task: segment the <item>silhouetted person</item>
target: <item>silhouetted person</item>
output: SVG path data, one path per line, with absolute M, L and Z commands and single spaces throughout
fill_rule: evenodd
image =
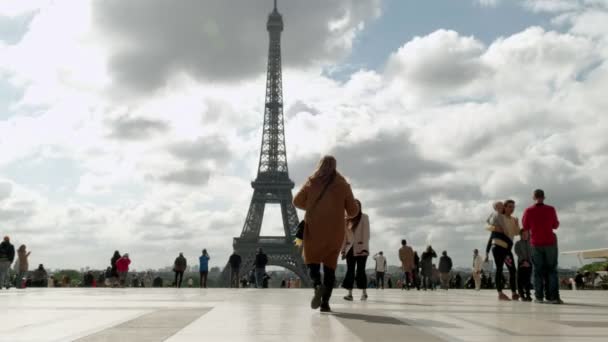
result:
M 433 266 L 432 259 L 437 257 L 436 253 L 431 246 L 428 246 L 425 252 L 422 254 L 420 263 L 421 265 L 422 283 L 424 290 L 430 289 L 434 289 L 432 278 L 433 276 Z
M 262 248 L 258 248 L 255 258 L 255 280 L 257 288 L 263 288 L 263 282 L 265 277 L 266 271 L 266 266 L 268 263 L 268 258 L 266 254 L 264 254 Z
M 180 253 L 178 257 L 175 260 L 174 265 L 175 279 L 174 283 L 177 288 L 181 288 L 184 273 L 187 268 L 187 261 L 185 257 L 184 258 L 183 253 Z
M 453 265 L 451 258 L 448 256 L 447 251 L 443 251 L 439 261 L 439 268 L 440 276 L 441 288 L 447 290 L 449 289 L 450 273 L 452 269 Z
M 239 286 L 239 277 L 242 260 L 241 256 L 237 254 L 236 250 L 235 249 L 229 259 L 229 264 L 231 268 L 231 273 L 230 279 L 231 287 L 238 288 Z
M 4 285 L 8 290 L 9 286 L 9 281 L 8 276 L 10 267 L 14 261 L 15 255 L 15 251 L 14 247 L 10 242 L 10 238 L 7 236 L 5 236 L 0 244 L 0 290 Z
M 121 257 L 121 255 L 118 250 L 116 250 L 113 255 L 111 259 L 111 280 L 112 286 L 115 286 L 119 284 L 119 277 L 117 267 L 117 262 Z

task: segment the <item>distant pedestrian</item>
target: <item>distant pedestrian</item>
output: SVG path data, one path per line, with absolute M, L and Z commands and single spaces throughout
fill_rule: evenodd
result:
M 26 279 L 29 268 L 29 257 L 31 253 L 26 250 L 26 245 L 21 245 L 17 251 L 18 258 L 17 262 L 15 266 L 15 270 L 17 274 L 15 281 L 15 287 L 21 289 L 25 287 L 25 283 L 24 279 Z
M 543 302 L 546 297 L 548 303 L 555 304 L 562 304 L 563 302 L 559 297 L 559 284 L 557 271 L 558 257 L 557 238 L 553 231 L 559 228 L 559 222 L 555 208 L 544 203 L 545 197 L 544 190 L 538 189 L 534 191 L 533 197 L 535 204 L 527 208 L 524 213 L 522 220 L 524 230 L 530 231 L 530 242 L 532 253 L 532 260 L 533 264 L 535 296 L 537 302 Z
M 200 284 L 200 288 L 207 288 L 207 282 L 209 269 L 208 268 L 210 257 L 206 249 L 202 249 L 202 254 L 199 258 L 199 262 Z
M 255 258 L 255 282 L 257 288 L 264 288 L 263 284 L 266 273 L 266 266 L 268 263 L 268 259 L 267 255 L 263 252 L 262 248 L 258 248 Z
M 303 253 L 305 261 L 309 269 L 314 288 L 314 295 L 310 305 L 312 309 L 321 308 L 321 312 L 331 312 L 329 302 L 335 283 L 335 272 L 342 245 L 344 240 L 345 214 L 349 217 L 357 216 L 359 209 L 355 201 L 350 185 L 342 175 L 336 170 L 337 164 L 336 159 L 331 156 L 326 156 L 321 159 L 316 170 L 296 195 L 293 202 L 296 207 L 306 211 L 305 216 L 305 226 L 303 244 Z M 321 265 L 323 265 L 323 281 L 321 275 Z
M 484 262 L 483 259 L 479 253 L 478 249 L 474 250 L 472 269 L 472 276 L 474 280 L 475 286 L 475 290 L 479 291 L 481 288 L 481 277 L 483 265 Z
M 125 253 L 121 258 L 116 261 L 116 265 L 118 276 L 118 282 L 121 287 L 125 287 L 126 285 L 126 281 L 129 270 L 129 266 L 131 262 L 130 258 L 128 253 Z
M 402 289 L 406 288 L 409 290 L 411 285 L 414 283 L 414 275 L 415 261 L 414 252 L 412 248 L 406 244 L 408 243 L 404 238 L 401 242 L 402 247 L 399 250 L 399 258 L 401 262 L 401 271 L 403 272 L 402 283 Z
M 15 251 L 14 247 L 10 242 L 10 238 L 7 236 L 5 236 L 0 244 L 0 290 L 4 285 L 8 290 L 10 281 L 8 276 L 10 268 L 14 260 L 15 256 Z
M 447 251 L 443 251 L 439 261 L 439 268 L 440 276 L 441 288 L 448 291 L 451 276 L 451 272 L 453 265 L 451 258 L 448 256 Z
M 433 275 L 433 261 L 432 259 L 437 257 L 437 253 L 433 250 L 432 246 L 428 246 L 425 252 L 423 252 L 421 258 L 421 262 L 420 260 L 421 265 L 422 285 L 425 291 L 429 289 L 433 290 L 434 288 L 432 279 Z
M 347 267 L 347 271 L 344 279 L 342 285 L 349 293 L 343 298 L 348 301 L 353 301 L 352 291 L 355 281 L 358 289 L 362 290 L 361 300 L 367 300 L 367 278 L 365 270 L 366 266 L 366 262 L 369 255 L 369 250 L 370 228 L 368 215 L 363 213 L 361 207 L 361 202 L 356 200 L 360 212 L 353 218 L 347 220 L 344 243 L 342 250 L 342 256 L 346 259 Z
M 421 284 L 420 273 L 421 265 L 420 258 L 417 252 L 418 251 L 414 251 L 414 264 L 413 277 L 413 281 L 418 292 L 420 289 Z
M 518 292 L 523 301 L 532 301 L 531 294 L 531 282 L 532 266 L 531 247 L 529 241 L 529 231 L 522 231 L 520 240 L 515 243 L 514 248 L 516 254 L 518 258 L 518 273 L 517 277 L 518 281 Z
M 189 288 L 192 288 L 194 283 L 193 284 L 193 280 L 192 277 L 189 277 L 187 281 L 187 284 Z
M 187 267 L 187 261 L 185 257 L 184 258 L 183 253 L 180 252 L 178 257 L 175 260 L 173 269 L 175 273 L 175 279 L 174 283 L 176 288 L 181 288 L 184 272 L 186 271 Z
M 117 262 L 121 257 L 121 255 L 118 250 L 116 250 L 113 255 L 111 259 L 111 280 L 112 286 L 117 286 L 119 283 L 119 278 L 117 266 Z
M 374 260 L 376 261 L 376 265 L 375 268 L 377 285 L 378 285 L 377 289 L 384 289 L 384 283 L 385 273 L 387 269 L 387 260 L 384 256 L 382 251 L 381 250 L 378 254 L 374 255 Z
M 237 254 L 236 250 L 234 250 L 232 255 L 230 256 L 229 260 L 229 264 L 231 268 L 231 275 L 230 279 L 231 287 L 238 288 L 239 286 L 239 280 L 240 268 L 242 261 L 242 260 L 241 256 Z

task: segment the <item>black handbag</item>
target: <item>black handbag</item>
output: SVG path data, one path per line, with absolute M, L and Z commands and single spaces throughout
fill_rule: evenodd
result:
M 299 240 L 303 240 L 304 236 L 305 225 L 306 225 L 305 221 L 304 219 L 299 222 L 299 223 L 296 229 L 296 231 L 295 238 Z M 333 181 L 334 177 L 332 177 L 326 184 L 323 189 L 319 196 L 308 211 L 312 210 L 318 203 L 321 200 L 329 186 Z

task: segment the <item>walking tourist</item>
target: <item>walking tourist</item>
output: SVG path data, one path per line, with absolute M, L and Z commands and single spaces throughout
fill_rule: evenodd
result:
M 181 288 L 184 272 L 186 271 L 187 267 L 187 259 L 182 255 L 184 254 L 180 252 L 178 257 L 175 260 L 173 269 L 175 273 L 175 278 L 174 283 L 176 288 Z
M 267 255 L 263 252 L 262 248 L 258 248 L 257 253 L 255 259 L 255 284 L 257 288 L 264 288 L 263 283 L 264 283 L 264 279 L 266 275 L 266 267 L 268 263 L 268 259 Z
M 118 275 L 118 280 L 119 286 L 124 287 L 126 286 L 126 281 L 131 261 L 127 252 L 123 256 L 116 261 L 116 267 Z
M 432 246 L 428 246 L 425 252 L 422 253 L 420 262 L 421 266 L 422 284 L 424 290 L 431 289 L 435 288 L 432 286 L 433 266 L 432 259 L 437 257 L 437 253 L 433 250 Z
M 531 248 L 529 242 L 529 231 L 523 231 L 521 233 L 520 240 L 515 243 L 514 250 L 518 258 L 518 269 L 517 274 L 519 295 L 523 301 L 532 301 L 531 294 L 531 279 L 532 269 Z
M 451 258 L 448 256 L 447 251 L 443 251 L 439 261 L 439 269 L 440 275 L 441 289 L 447 290 L 449 289 L 451 272 L 453 265 Z
M 418 292 L 420 289 L 421 282 L 420 275 L 420 266 L 421 268 L 420 258 L 417 252 L 418 251 L 414 251 L 414 263 L 413 278 L 413 282 L 415 285 Z
M 202 254 L 199 258 L 199 264 L 200 284 L 200 288 L 207 288 L 208 271 L 208 266 L 210 258 L 206 249 L 202 249 Z
M 353 301 L 352 291 L 355 281 L 357 288 L 362 290 L 361 300 L 364 301 L 368 299 L 367 290 L 367 278 L 365 270 L 367 259 L 369 255 L 369 246 L 370 232 L 369 219 L 368 215 L 363 213 L 360 200 L 356 200 L 359 208 L 359 213 L 353 218 L 347 219 L 346 229 L 344 242 L 342 250 L 342 256 L 346 259 L 347 267 L 347 271 L 344 279 L 342 285 L 349 293 L 343 298 L 348 301 Z
M 559 288 L 557 269 L 558 262 L 557 243 L 556 236 L 553 231 L 559 228 L 559 223 L 555 208 L 544 203 L 545 197 L 544 190 L 538 189 L 534 191 L 533 197 L 535 204 L 526 209 L 522 219 L 523 229 L 530 232 L 530 242 L 532 253 L 532 258 L 534 278 L 534 285 L 536 301 L 542 303 L 546 297 L 548 303 L 555 304 L 563 304 L 558 294 Z
M 113 255 L 111 259 L 111 282 L 112 286 L 118 286 L 119 282 L 119 278 L 118 271 L 116 263 L 121 257 L 121 255 L 118 250 L 116 250 Z
M 374 259 L 376 262 L 375 271 L 376 273 L 377 289 L 384 289 L 385 271 L 386 273 L 387 267 L 387 261 L 385 257 L 384 256 L 382 251 L 381 250 L 378 254 L 374 255 Z
M 406 244 L 408 243 L 404 238 L 401 242 L 402 247 L 399 250 L 399 258 L 401 262 L 402 269 L 403 275 L 401 284 L 403 289 L 407 288 L 409 290 L 414 281 L 414 273 L 413 271 L 415 267 L 414 252 L 412 248 Z
M 241 256 L 237 254 L 236 250 L 235 250 L 229 259 L 229 264 L 231 268 L 231 287 L 238 288 L 239 286 L 239 280 L 240 268 L 242 260 Z
M 17 274 L 15 281 L 15 287 L 21 289 L 25 288 L 25 281 L 29 268 L 29 262 L 28 260 L 31 253 L 26 250 L 26 245 L 21 245 L 17 251 L 18 258 L 17 262 L 15 266 L 15 270 Z
M 306 211 L 305 218 L 305 226 L 303 244 L 303 256 L 308 267 L 314 287 L 314 296 L 311 302 L 311 308 L 316 309 L 320 307 L 322 312 L 331 312 L 329 302 L 335 283 L 335 272 L 345 233 L 345 210 L 347 217 L 353 217 L 357 215 L 359 210 L 350 186 L 345 179 L 336 169 L 337 163 L 335 158 L 331 156 L 326 156 L 321 159 L 316 170 L 296 195 L 293 202 L 296 207 Z M 323 268 L 323 280 L 321 276 L 321 264 Z
M 512 199 L 504 202 L 496 202 L 494 205 L 494 211 L 487 220 L 488 228 L 491 232 L 486 249 L 486 260 L 488 260 L 489 251 L 491 250 L 495 262 L 496 268 L 495 282 L 499 300 L 503 301 L 518 300 L 515 261 L 512 253 L 513 241 L 514 236 L 519 234 L 520 229 L 517 218 L 512 216 L 515 208 L 515 203 Z M 504 283 L 503 267 L 506 266 L 509 272 L 509 281 L 512 294 L 511 300 L 503 293 Z
M 10 286 L 9 274 L 9 270 L 14 260 L 15 256 L 15 251 L 14 247 L 10 242 L 9 236 L 5 236 L 0 244 L 0 290 L 4 285 L 8 290 Z
M 481 287 L 481 277 L 483 265 L 483 259 L 479 253 L 478 249 L 476 249 L 472 252 L 474 253 L 473 258 L 472 271 L 472 275 L 474 282 L 476 291 L 480 291 Z

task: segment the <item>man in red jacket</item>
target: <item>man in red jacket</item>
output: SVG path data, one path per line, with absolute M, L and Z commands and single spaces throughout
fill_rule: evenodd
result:
M 530 232 L 530 242 L 532 249 L 532 260 L 534 268 L 534 285 L 536 302 L 542 303 L 546 297 L 548 303 L 555 304 L 561 304 L 559 297 L 559 284 L 557 271 L 558 259 L 558 255 L 557 240 L 554 231 L 559 227 L 559 223 L 555 208 L 551 206 L 544 204 L 545 195 L 543 190 L 538 189 L 534 191 L 533 199 L 536 203 L 525 210 L 522 220 L 523 229 Z

